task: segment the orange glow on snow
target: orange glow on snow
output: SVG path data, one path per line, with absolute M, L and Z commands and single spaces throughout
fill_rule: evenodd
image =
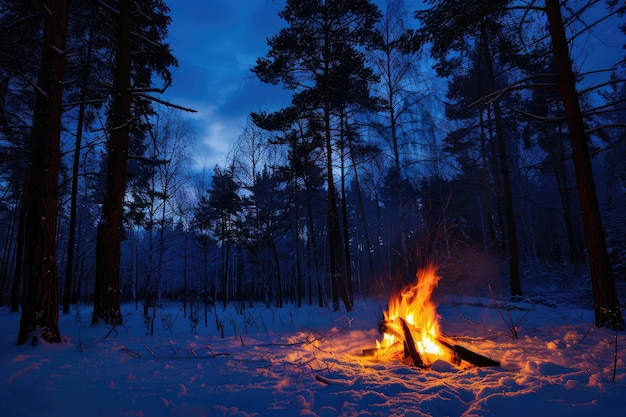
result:
M 398 294 L 393 295 L 389 303 L 388 311 L 384 312 L 384 323 L 385 327 L 382 341 L 377 341 L 377 357 L 384 357 L 403 352 L 404 333 L 399 319 L 403 318 L 410 329 L 415 341 L 416 347 L 425 362 L 432 363 L 438 358 L 448 361 L 452 360 L 451 355 L 437 340 L 440 336 L 440 330 L 436 306 L 431 297 L 433 291 L 440 279 L 436 272 L 436 267 L 428 266 L 418 271 L 416 275 L 416 283 L 406 287 Z

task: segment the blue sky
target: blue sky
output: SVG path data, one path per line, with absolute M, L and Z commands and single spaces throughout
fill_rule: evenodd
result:
M 262 84 L 250 70 L 257 58 L 265 55 L 268 50 L 266 39 L 277 33 L 284 23 L 277 15 L 282 9 L 282 0 L 251 0 L 239 1 L 223 0 L 179 1 L 167 2 L 171 10 L 172 23 L 169 28 L 168 40 L 180 67 L 173 69 L 173 83 L 166 93 L 167 98 L 177 104 L 198 110 L 192 117 L 198 144 L 194 157 L 210 168 L 222 162 L 232 140 L 239 136 L 250 112 L 255 111 L 276 109 L 289 103 L 290 94 L 274 86 Z
M 171 10 L 172 23 L 169 28 L 168 40 L 180 67 L 173 69 L 173 84 L 163 97 L 177 104 L 195 109 L 199 112 L 191 116 L 198 144 L 194 152 L 195 159 L 210 169 L 217 163 L 223 163 L 232 141 L 240 135 L 250 111 L 275 110 L 290 103 L 291 93 L 278 87 L 261 83 L 250 70 L 258 57 L 265 56 L 268 50 L 266 39 L 276 34 L 285 23 L 277 16 L 284 6 L 284 0 L 173 0 L 167 2 Z M 621 23 L 620 19 L 612 19 L 594 30 L 594 34 L 584 36 L 577 40 L 581 56 L 575 57 L 592 70 L 609 67 L 623 56 L 623 38 L 616 28 Z M 406 0 L 405 4 L 410 11 L 418 8 L 419 0 Z M 606 11 L 603 2 L 598 11 L 603 15 Z M 385 0 L 373 0 L 384 8 Z M 597 48 L 604 48 L 605 53 L 598 53 Z

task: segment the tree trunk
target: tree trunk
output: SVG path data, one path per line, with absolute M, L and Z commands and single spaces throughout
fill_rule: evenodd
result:
M 588 145 L 589 136 L 586 131 L 576 86 L 576 80 L 572 69 L 567 40 L 562 19 L 560 5 L 558 0 L 546 0 L 546 12 L 558 71 L 557 84 L 564 106 L 575 171 L 578 192 L 580 201 L 594 297 L 595 325 L 599 327 L 604 326 L 610 326 L 615 329 L 622 328 L 623 320 L 618 301 L 603 228 L 600 213 L 591 166 L 591 161 Z
M 281 308 L 283 307 L 283 286 L 280 266 L 280 262 L 277 248 L 274 240 L 273 233 L 270 232 L 269 238 L 270 240 L 270 244 L 272 252 L 277 278 L 277 287 L 278 307 Z
M 72 297 L 72 285 L 75 269 L 74 262 L 74 258 L 76 242 L 76 222 L 77 202 L 78 176 L 80 157 L 80 148 L 82 140 L 82 134 L 84 119 L 85 105 L 81 103 L 78 117 L 76 133 L 75 148 L 73 160 L 70 206 L 68 245 L 67 254 L 65 279 L 63 295 L 63 314 L 69 314 Z
M 94 27 L 93 20 L 90 25 L 85 69 L 83 73 L 80 95 L 80 102 L 79 111 L 77 121 L 75 145 L 73 160 L 70 205 L 68 248 L 66 263 L 66 271 L 63 298 L 63 313 L 67 315 L 70 311 L 70 307 L 73 297 L 72 291 L 74 278 L 76 269 L 75 264 L 76 230 L 78 181 L 78 177 L 83 129 L 86 109 L 86 104 L 81 102 L 87 97 L 88 83 L 91 65 L 93 34 Z M 96 16 L 95 11 L 92 16 Z
M 350 252 L 350 242 L 348 218 L 346 191 L 345 183 L 346 175 L 345 163 L 346 157 L 346 138 L 347 123 L 345 113 L 342 112 L 341 133 L 342 138 L 341 141 L 340 159 L 341 189 L 341 206 L 342 212 L 343 242 L 345 279 L 347 282 L 347 287 L 348 297 L 351 305 L 354 305 L 354 300 L 352 283 L 353 279 L 352 262 Z
M 113 86 L 114 92 L 110 120 L 110 135 L 108 140 L 106 194 L 103 202 L 100 222 L 97 229 L 96 254 L 96 278 L 94 308 L 92 318 L 92 325 L 102 321 L 108 324 L 121 324 L 122 318 L 120 311 L 120 229 L 122 225 L 122 206 L 126 188 L 126 176 L 129 142 L 129 129 L 131 122 L 131 53 L 130 44 L 131 22 L 130 10 L 131 6 L 129 1 L 121 1 L 117 22 L 117 32 Z
M 494 223 L 494 219 L 495 215 L 492 207 L 490 185 L 488 171 L 487 141 L 486 128 L 482 109 L 480 112 L 480 129 L 481 133 L 480 137 L 481 147 L 481 184 L 485 207 L 485 212 L 487 216 L 486 227 L 483 225 L 483 243 L 485 252 L 489 254 L 493 253 L 496 247 L 496 235 Z
M 184 239 L 183 265 L 183 295 L 182 293 L 183 301 L 183 317 L 186 318 L 187 316 L 187 308 L 188 286 L 187 284 L 188 278 L 188 235 L 189 234 L 187 230 L 183 229 Z
M 21 206 L 18 205 L 11 210 L 11 214 L 7 226 L 8 232 L 5 239 L 4 248 L 1 255 L 2 259 L 0 270 L 0 306 L 4 305 L 4 296 L 9 286 L 9 272 L 14 264 L 13 254 L 16 248 L 14 244 L 17 231 L 18 222 Z M 19 284 L 20 280 L 18 280 L 18 286 Z
M 360 216 L 364 233 L 365 241 L 367 246 L 366 255 L 367 257 L 369 270 L 367 276 L 367 290 L 371 291 L 373 288 L 374 277 L 375 271 L 371 248 L 372 248 L 373 244 L 369 233 L 369 229 L 364 206 L 363 199 L 356 161 L 353 159 L 352 165 L 353 167 L 353 176 L 355 191 L 357 198 Z M 351 154 L 353 154 L 353 148 L 351 139 L 348 137 L 348 144 Z
M 30 168 L 28 165 L 26 168 L 24 183 L 22 190 L 22 195 L 20 203 L 17 230 L 17 236 L 15 254 L 15 268 L 11 293 L 10 312 L 18 312 L 20 303 L 20 286 L 22 282 L 24 273 L 25 229 L 26 216 L 28 196 L 28 185 L 30 182 Z
M 317 279 L 317 283 L 318 307 L 324 307 L 324 301 L 322 283 L 322 278 L 320 272 L 319 259 L 316 235 L 317 231 L 315 225 L 315 217 L 312 210 L 311 185 L 305 180 L 306 194 L 307 214 L 308 226 L 310 231 L 307 235 L 308 250 L 308 254 L 307 258 L 310 266 L 311 259 L 313 263 L 313 271 Z M 311 279 L 311 269 L 309 265 L 309 287 L 312 288 Z M 310 296 L 311 298 L 312 291 L 310 291 Z
M 300 236 L 300 225 L 299 194 L 297 176 L 294 182 L 294 233 L 295 253 L 295 264 L 296 286 L 296 300 L 298 309 L 302 306 L 303 284 L 303 280 L 301 266 L 301 259 L 300 252 L 301 248 L 299 236 Z
M 330 118 L 331 108 L 329 77 L 330 72 L 328 58 L 324 63 L 324 119 L 327 175 L 327 191 L 328 195 L 327 202 L 329 253 L 330 271 L 332 287 L 333 309 L 339 311 L 339 297 L 341 297 L 347 312 L 352 309 L 344 281 L 345 277 L 345 264 L 338 213 L 337 200 L 333 176 L 332 155 L 332 139 Z M 330 40 L 326 39 L 324 56 L 329 58 L 330 54 L 328 50 Z
M 568 189 L 568 176 L 566 170 L 565 160 L 566 156 L 564 151 L 563 132 L 559 129 L 558 139 L 549 144 L 549 153 L 551 160 L 551 164 L 557 185 L 561 202 L 561 206 L 563 214 L 564 225 L 567 237 L 568 247 L 568 260 L 571 262 L 581 262 L 581 251 L 577 242 L 576 235 L 574 229 Z M 546 131 L 546 137 L 549 137 L 549 131 Z
M 518 296 L 522 295 L 519 265 L 519 254 L 517 233 L 510 175 L 508 165 L 503 123 L 502 113 L 498 102 L 494 102 L 493 105 L 498 155 L 500 166 L 500 173 L 502 181 L 502 187 L 504 194 L 504 212 L 506 221 L 507 235 L 507 245 L 509 260 L 510 291 L 512 296 Z M 488 44 L 487 32 L 483 25 L 481 32 L 490 86 L 492 91 L 496 91 L 494 68 L 493 61 Z
M 394 232 L 391 243 L 390 248 L 392 255 L 392 261 L 388 272 L 392 274 L 394 290 L 401 290 L 406 284 L 412 280 L 412 274 L 409 270 L 407 239 L 407 224 L 405 220 L 402 176 L 402 168 L 400 151 L 398 117 L 396 110 L 397 103 L 396 96 L 398 92 L 393 81 L 394 77 L 394 68 L 392 68 L 392 52 L 395 48 L 389 47 L 385 50 L 385 61 L 384 74 L 387 81 L 386 97 L 388 102 L 389 114 L 389 131 L 392 150 L 395 174 L 393 187 L 394 189 L 395 206 L 397 219 L 396 220 L 399 230 Z
M 228 298 L 228 279 L 230 271 L 229 272 L 230 254 L 230 241 L 228 236 L 223 245 L 223 257 L 222 280 L 222 287 L 223 309 L 226 310 Z M 226 221 L 225 219 L 221 220 L 225 223 Z M 230 231 L 227 232 L 230 233 Z
M 22 299 L 22 313 L 18 338 L 18 344 L 22 344 L 38 333 L 46 342 L 57 343 L 61 341 L 58 325 L 58 288 L 56 264 L 57 244 L 57 225 L 58 177 L 60 162 L 60 140 L 62 100 L 66 58 L 64 51 L 66 47 L 68 1 L 43 1 L 41 11 L 45 20 L 42 44 L 41 61 L 37 83 L 37 95 L 33 117 L 33 125 L 31 130 L 30 173 L 24 189 L 27 195 L 25 231 L 24 284 Z

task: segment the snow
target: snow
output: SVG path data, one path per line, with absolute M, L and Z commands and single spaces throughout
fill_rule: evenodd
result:
M 362 349 L 374 348 L 385 302 L 368 299 L 357 300 L 355 309 L 348 313 L 319 308 L 287 306 L 281 309 L 237 304 L 211 307 L 206 328 L 202 317 L 193 334 L 194 323 L 183 316 L 181 305 L 173 304 L 157 310 L 154 336 L 146 336 L 146 325 L 133 304 L 123 305 L 124 326 L 116 328 L 89 325 L 90 307 L 77 308 L 72 314 L 59 316 L 63 342 L 58 344 L 15 345 L 20 315 L 0 309 L 0 414 L 7 417 L 52 416 L 148 417 L 153 416 L 497 416 L 596 416 L 624 414 L 626 336 L 593 326 L 593 312 L 579 308 L 539 304 L 529 300 L 518 303 L 506 302 L 520 338 L 514 338 L 491 299 L 469 298 L 450 298 L 438 301 L 442 332 L 460 345 L 501 362 L 501 367 L 460 367 L 438 360 L 427 370 L 415 368 L 397 358 L 381 359 L 363 357 Z M 224 339 L 218 329 L 217 322 L 224 324 Z

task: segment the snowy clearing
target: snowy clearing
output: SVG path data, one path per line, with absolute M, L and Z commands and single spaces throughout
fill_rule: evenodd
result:
M 527 302 L 507 305 L 518 330 L 519 338 L 514 339 L 491 299 L 461 298 L 438 301 L 442 332 L 458 344 L 502 362 L 500 367 L 459 369 L 445 362 L 435 362 L 430 370 L 421 370 L 395 359 L 363 358 L 362 349 L 373 348 L 380 335 L 377 327 L 386 303 L 360 299 L 350 314 L 314 307 L 273 309 L 257 306 L 230 305 L 225 311 L 221 306 L 211 307 L 206 328 L 202 317 L 193 335 L 190 319 L 185 317 L 179 304 L 157 310 L 154 336 L 147 336 L 141 312 L 129 304 L 123 306 L 124 326 L 113 330 L 105 326 L 89 327 L 90 306 L 60 317 L 60 326 L 65 342 L 58 345 L 15 346 L 19 315 L 0 309 L 0 400 L 3 416 L 100 416 L 104 417 L 185 416 L 406 416 L 557 416 L 622 415 L 626 390 L 626 335 L 593 327 L 593 312 L 574 308 L 553 307 Z M 224 339 L 216 323 L 224 323 Z

